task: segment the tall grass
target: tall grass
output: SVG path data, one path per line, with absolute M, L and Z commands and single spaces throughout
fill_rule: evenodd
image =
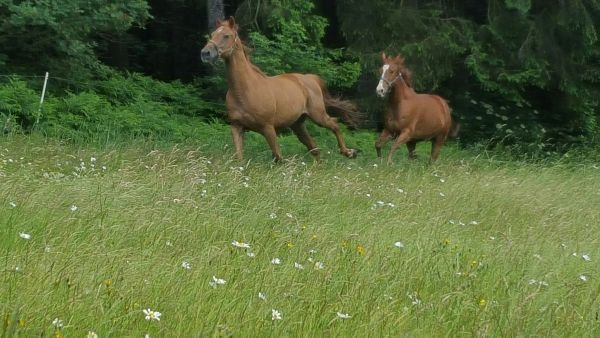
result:
M 407 162 L 404 150 L 398 153 L 395 165 L 388 166 L 374 158 L 373 135 L 348 136 L 349 144 L 364 150 L 355 162 L 338 155 L 331 135 L 317 135 L 324 154 L 322 163 L 314 163 L 300 144 L 289 135 L 280 139 L 286 160 L 277 166 L 270 163 L 270 152 L 261 138 L 249 133 L 246 147 L 247 163 L 233 162 L 228 130 L 218 127 L 183 145 L 151 144 L 140 142 L 97 145 L 75 145 L 30 137 L 5 137 L 0 140 L 0 331 L 9 336 L 50 336 L 83 337 L 91 330 L 101 337 L 286 336 L 544 336 L 594 337 L 599 335 L 600 251 L 600 163 L 559 160 L 540 162 L 511 161 L 448 146 L 436 166 L 425 165 L 429 146 L 419 147 L 420 160 Z M 160 321 L 146 320 L 143 308 L 161 312 Z M 235 247 L 233 241 L 249 244 L 249 249 Z M 281 313 L 281 320 L 272 318 L 272 309 Z M 226 282 L 212 286 L 213 276 Z

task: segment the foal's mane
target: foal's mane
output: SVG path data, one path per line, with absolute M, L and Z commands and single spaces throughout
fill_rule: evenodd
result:
M 400 54 L 398 54 L 394 59 L 393 57 L 392 62 L 395 63 L 398 68 L 398 69 L 407 85 L 412 88 L 412 73 L 406 66 L 404 57 Z

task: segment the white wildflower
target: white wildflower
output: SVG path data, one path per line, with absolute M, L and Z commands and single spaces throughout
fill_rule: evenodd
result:
M 584 282 L 587 282 L 588 280 L 588 276 L 584 274 L 581 274 L 579 277 L 580 280 Z
M 323 262 L 318 261 L 318 262 L 315 263 L 315 268 L 319 270 L 323 270 L 325 267 Z
M 98 338 L 98 334 L 92 331 L 88 331 L 87 336 L 86 334 L 86 338 Z
M 72 205 L 70 208 L 71 211 L 74 212 L 78 210 L 78 207 L 76 205 Z
M 12 208 L 16 208 L 17 206 L 18 205 L 14 202 L 13 201 L 9 202 L 10 207 Z
M 271 260 L 271 264 L 276 265 L 280 265 L 281 263 L 281 262 L 280 258 L 274 258 Z
M 144 309 L 143 312 L 145 316 L 145 319 L 151 321 L 160 321 L 160 316 L 162 315 L 160 312 L 156 311 L 154 311 L 148 308 L 149 309 Z
M 290 213 L 286 213 L 286 216 L 289 218 L 294 218 L 294 216 Z
M 213 276 L 211 281 L 208 283 L 214 288 L 215 288 L 219 285 L 225 285 L 226 283 L 226 281 L 224 279 L 218 278 L 214 276 Z
M 274 213 L 270 213 L 269 218 L 272 219 L 276 219 L 277 217 L 278 216 Z
M 251 246 L 247 243 L 241 242 L 237 242 L 239 241 L 234 240 L 231 244 L 236 247 L 239 248 L 249 249 L 250 247 Z
M 248 257 L 253 258 L 256 256 L 255 253 L 251 252 L 248 251 L 246 254 Z
M 282 313 L 279 311 L 275 309 L 272 309 L 272 318 L 273 322 L 275 320 L 281 320 L 282 318 Z
M 348 319 L 352 317 L 352 316 L 347 313 L 343 313 L 338 311 L 336 314 L 337 314 L 337 317 L 344 319 Z
M 418 297 L 416 292 L 412 294 L 408 293 L 407 294 L 407 295 L 411 301 L 412 304 L 415 305 L 420 305 L 422 302 Z
M 546 282 L 541 280 L 531 279 L 528 282 L 529 285 L 536 285 L 536 284 L 540 286 L 546 286 L 550 285 Z
M 26 240 L 30 240 L 31 239 L 31 235 L 26 233 L 21 233 L 23 232 L 19 233 L 19 237 Z
M 183 261 L 181 265 L 183 269 L 189 270 L 190 268 L 191 270 L 191 264 L 187 261 Z
M 58 318 L 55 318 L 52 323 L 53 326 L 58 329 L 62 328 L 64 326 L 63 322 L 64 321 Z
M 97 159 L 95 157 L 91 157 L 90 160 L 90 162 L 96 162 Z
M 294 265 L 294 267 L 301 270 L 304 269 L 303 265 L 299 263 L 295 262 Z
M 588 254 L 584 254 L 581 256 L 583 260 L 587 262 L 591 261 L 591 257 Z
M 258 294 L 258 298 L 264 301 L 266 301 L 266 295 L 264 293 L 260 292 Z
M 394 246 L 397 248 L 404 248 L 404 244 L 402 242 L 398 241 L 394 243 Z

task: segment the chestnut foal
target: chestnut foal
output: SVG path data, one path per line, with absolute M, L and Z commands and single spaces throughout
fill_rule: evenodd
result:
M 415 148 L 418 141 L 431 140 L 432 146 L 430 162 L 434 162 L 438 157 L 442 146 L 449 136 L 456 136 L 459 125 L 453 126 L 451 115 L 451 110 L 446 100 L 437 95 L 416 93 L 411 84 L 411 73 L 405 66 L 403 57 L 399 55 L 393 58 L 389 57 L 382 53 L 383 66 L 381 68 L 381 77 L 376 90 L 379 97 L 383 98 L 389 93 L 388 101 L 384 116 L 384 128 L 375 144 L 377 156 L 381 158 L 381 147 L 388 141 L 394 137 L 394 140 L 387 158 L 388 163 L 392 163 L 392 156 L 399 146 L 406 144 L 409 159 L 415 159 Z

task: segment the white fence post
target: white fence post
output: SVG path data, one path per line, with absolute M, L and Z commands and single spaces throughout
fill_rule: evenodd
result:
M 39 107 L 38 114 L 36 118 L 36 124 L 35 122 L 36 126 L 39 122 L 40 117 L 43 103 L 45 96 L 49 74 L 50 73 L 46 72 L 45 75 L 43 87 L 41 95 Z

